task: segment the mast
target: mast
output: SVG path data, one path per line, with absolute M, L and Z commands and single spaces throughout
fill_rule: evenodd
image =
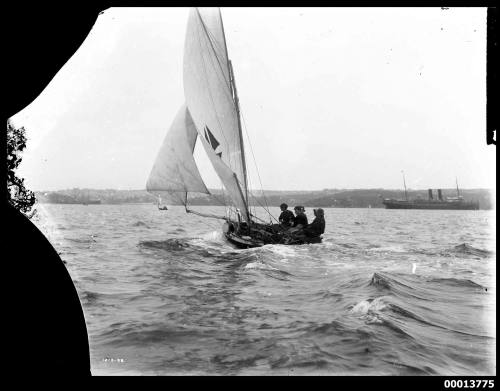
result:
M 407 190 L 405 180 L 404 172 L 402 169 L 401 171 L 403 175 L 403 179 L 405 192 L 405 197 L 406 201 L 408 201 Z
M 457 197 L 460 197 L 458 182 L 457 176 L 456 178 L 456 183 L 457 193 Z
M 248 195 L 247 172 L 245 154 L 242 130 L 240 113 L 239 102 L 232 64 L 232 63 L 229 59 L 229 67 L 230 71 L 231 83 L 237 116 L 238 129 L 239 133 L 241 154 L 244 180 L 245 194 L 245 200 L 247 208 L 247 214 L 250 222 L 250 217 L 248 209 Z
M 227 56 L 227 46 L 219 8 L 204 11 L 194 8 L 190 14 L 186 36 L 184 55 L 184 89 L 187 106 L 195 124 L 198 133 L 212 165 L 228 192 L 234 206 L 241 211 L 242 218 L 249 222 L 251 217 L 248 204 L 247 174 L 239 109 L 236 103 L 233 78 L 231 74 L 230 62 Z
M 229 59 L 225 34 L 221 12 L 218 8 L 221 24 L 222 34 L 224 41 L 224 45 L 226 56 L 228 62 L 230 74 L 230 82 L 237 115 L 237 120 L 240 143 L 242 166 L 244 179 L 243 177 L 245 192 L 244 197 L 245 195 L 246 213 L 249 222 L 251 216 L 250 216 L 248 200 L 248 193 L 247 172 L 246 163 L 242 130 L 240 114 L 239 101 L 237 93 L 236 85 L 232 63 Z

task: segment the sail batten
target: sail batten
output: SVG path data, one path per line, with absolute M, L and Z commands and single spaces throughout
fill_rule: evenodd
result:
M 241 211 L 243 220 L 250 220 L 248 210 L 246 170 L 244 156 L 243 142 L 240 129 L 238 108 L 235 101 L 234 88 L 220 11 L 216 9 L 202 9 L 193 9 L 189 17 L 186 35 L 184 58 L 184 88 L 186 103 L 205 150 L 214 169 L 225 187 L 233 205 Z

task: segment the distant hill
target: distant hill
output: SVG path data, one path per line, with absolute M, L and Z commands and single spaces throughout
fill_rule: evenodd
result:
M 404 198 L 404 192 L 400 190 L 374 189 L 324 189 L 315 191 L 286 191 L 266 190 L 264 195 L 259 191 L 255 191 L 250 199 L 251 204 L 256 206 L 260 205 L 277 206 L 284 202 L 290 206 L 301 205 L 309 207 L 328 207 L 383 208 L 382 198 L 393 198 L 400 199 Z M 74 188 L 64 190 L 35 192 L 38 201 L 42 203 L 53 203 L 68 204 L 83 203 L 87 200 L 100 200 L 102 204 L 147 203 L 157 203 L 157 198 L 144 190 L 123 190 L 107 189 L 103 190 Z M 481 209 L 492 209 L 494 203 L 490 189 L 461 189 L 460 194 L 468 201 L 479 201 Z M 212 195 L 197 194 L 189 196 L 189 205 L 222 205 L 223 194 L 220 189 L 211 189 Z M 410 190 L 408 192 L 408 199 L 422 198 L 427 199 L 427 190 Z M 443 189 L 443 196 L 456 196 L 456 189 Z

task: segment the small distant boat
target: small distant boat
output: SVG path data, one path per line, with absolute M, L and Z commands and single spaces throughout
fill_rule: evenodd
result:
M 161 202 L 161 198 L 162 197 L 158 196 L 158 210 L 168 210 L 168 207 L 166 205 L 160 206 Z
M 84 205 L 92 205 L 101 204 L 101 200 L 97 199 L 88 199 L 90 200 L 86 200 L 81 203 Z
M 401 200 L 391 199 L 385 199 L 381 202 L 385 205 L 386 209 L 417 209 L 440 210 L 479 210 L 479 201 L 465 201 L 460 194 L 457 180 L 457 197 L 444 197 L 441 189 L 437 190 L 438 194 L 438 198 L 434 199 L 432 189 L 428 189 L 428 199 L 418 199 L 410 200 L 408 199 L 405 181 L 403 173 L 405 192 L 405 199 Z
M 220 10 L 211 8 L 191 9 L 189 17 L 184 48 L 183 77 L 185 104 L 181 106 L 163 142 L 146 184 L 147 191 L 153 194 L 162 196 L 171 203 L 184 205 L 187 213 L 192 213 L 204 217 L 224 219 L 223 230 L 225 238 L 234 245 L 240 248 L 258 247 L 267 244 L 298 244 L 321 242 L 321 237 L 299 240 L 294 238 L 275 224 L 267 223 L 253 215 L 250 210 L 247 171 L 238 97 L 232 64 L 229 58 Z M 222 204 L 226 206 L 225 216 L 203 213 L 188 208 L 188 193 L 200 193 L 211 194 L 202 179 L 193 156 L 197 139 L 201 143 L 210 161 L 224 188 Z M 271 213 L 264 207 L 271 219 Z

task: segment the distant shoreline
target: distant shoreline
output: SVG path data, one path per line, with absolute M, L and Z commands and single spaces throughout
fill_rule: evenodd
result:
M 288 204 L 291 208 L 295 205 L 302 205 L 306 207 L 359 208 L 385 208 L 381 201 L 385 198 L 400 199 L 404 198 L 404 191 L 389 189 L 323 189 L 325 190 L 297 191 L 284 191 L 276 190 L 264 191 L 264 195 L 259 191 L 254 192 L 251 201 L 251 206 L 263 205 L 272 207 L 276 207 L 283 203 Z M 111 204 L 154 204 L 158 203 L 158 198 L 145 190 L 85 189 L 76 188 L 56 191 L 46 191 L 34 192 L 38 202 L 44 204 L 81 204 L 98 202 L 102 205 Z M 481 209 L 487 210 L 492 209 L 495 203 L 494 192 L 488 189 L 460 189 L 460 195 L 467 201 L 478 201 Z M 189 194 L 189 204 L 195 206 L 222 206 L 222 193 L 220 189 L 210 189 L 211 194 Z M 409 189 L 407 193 L 409 199 L 428 199 L 428 189 L 417 190 Z M 442 189 L 443 197 L 456 197 L 457 189 Z M 168 195 L 162 197 L 162 203 L 169 205 L 174 205 L 168 202 Z M 437 189 L 434 189 L 434 196 L 437 197 Z

